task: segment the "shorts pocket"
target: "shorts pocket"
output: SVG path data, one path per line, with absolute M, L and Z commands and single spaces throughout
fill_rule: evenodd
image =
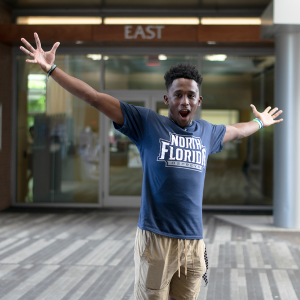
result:
M 143 257 L 147 248 L 149 241 L 149 236 L 145 230 L 141 230 L 140 228 L 137 228 L 134 251 L 135 271 L 135 284 L 138 284 L 142 282 L 143 278 L 143 273 L 142 265 Z
M 206 266 L 204 257 L 205 247 L 203 240 L 200 240 L 194 250 L 194 271 L 193 273 L 195 278 L 200 278 L 205 274 L 206 270 Z
M 148 232 L 139 228 L 137 230 L 136 237 L 135 241 L 134 254 L 137 255 L 141 257 L 143 256 L 146 250 L 147 246 L 149 242 L 149 236 Z
M 150 290 L 158 290 L 162 289 L 166 287 L 168 283 L 168 256 L 165 248 L 163 245 L 164 240 L 153 233 L 150 238 L 146 248 L 141 258 L 140 267 L 141 281 L 145 287 Z

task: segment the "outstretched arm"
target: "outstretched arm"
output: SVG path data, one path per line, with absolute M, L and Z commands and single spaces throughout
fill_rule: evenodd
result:
M 227 142 L 232 140 L 239 139 L 252 135 L 254 133 L 259 130 L 259 126 L 257 122 L 253 121 L 249 121 L 251 122 L 239 123 L 235 124 L 226 126 L 226 131 L 225 135 L 223 139 L 223 143 Z M 262 122 L 264 127 L 268 127 L 269 126 L 283 121 L 283 119 L 275 120 L 282 112 L 282 110 L 278 111 L 278 107 L 271 110 L 271 107 L 267 107 L 264 111 L 265 112 L 260 113 L 256 110 L 255 106 L 251 104 L 254 116 Z
M 120 102 L 115 98 L 109 95 L 98 92 L 84 82 L 67 74 L 60 69 L 56 67 L 52 73 L 51 72 L 51 77 L 60 85 L 65 89 L 75 96 L 83 100 L 93 106 L 119 125 L 124 125 L 124 119 L 121 108 Z M 32 60 L 27 59 L 26 62 L 38 64 L 47 74 L 54 63 L 55 59 L 55 54 L 60 42 L 55 43 L 50 51 L 46 52 L 43 51 L 40 40 L 36 32 L 34 36 L 36 43 L 37 49 L 33 48 L 30 43 L 23 38 L 21 40 L 26 47 L 25 49 L 22 45 L 20 48 L 23 52 L 33 58 Z

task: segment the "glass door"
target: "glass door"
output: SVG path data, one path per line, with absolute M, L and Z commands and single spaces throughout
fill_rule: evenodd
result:
M 24 203 L 55 204 L 59 203 L 76 205 L 78 204 L 97 205 L 99 198 L 99 181 L 103 180 L 99 177 L 100 161 L 100 114 L 96 109 L 67 92 L 51 78 L 47 83 L 46 76 L 39 66 L 34 64 L 26 64 L 24 56 L 20 55 L 17 59 L 18 72 L 17 83 L 17 99 L 18 103 L 17 126 L 18 130 L 17 141 L 17 202 Z M 93 60 L 88 55 L 56 55 L 56 65 L 69 74 L 84 81 L 95 89 L 99 91 L 100 75 L 100 61 Z
M 112 121 L 107 118 L 105 126 L 107 128 L 106 132 L 104 154 L 105 167 L 104 202 L 104 207 L 140 207 L 143 175 L 142 164 L 139 152 L 137 147 L 129 138 L 115 129 Z M 149 108 L 149 101 L 150 97 L 147 93 L 143 94 L 141 92 L 135 93 L 131 91 L 127 91 L 123 93 L 117 92 L 108 92 L 109 94 L 126 103 Z
M 254 118 L 250 106 L 252 102 L 260 112 L 269 105 L 273 107 L 272 85 L 268 84 L 273 75 L 274 65 L 274 57 L 268 56 L 248 56 L 204 55 L 202 61 L 202 71 L 203 79 L 202 94 L 203 98 L 201 118 L 211 123 L 228 125 L 240 122 L 247 122 Z M 209 206 L 227 205 L 236 206 L 272 206 L 272 190 L 273 158 L 273 127 L 268 127 L 267 130 L 259 131 L 247 138 L 232 141 L 225 143 L 222 152 L 210 155 L 208 160 L 203 198 L 203 204 Z M 264 147 L 268 147 L 268 152 L 264 151 Z

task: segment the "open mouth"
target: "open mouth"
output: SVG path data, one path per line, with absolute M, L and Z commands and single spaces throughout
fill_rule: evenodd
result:
M 189 110 L 180 110 L 179 113 L 181 116 L 181 117 L 185 119 L 186 118 L 187 118 L 190 112 Z

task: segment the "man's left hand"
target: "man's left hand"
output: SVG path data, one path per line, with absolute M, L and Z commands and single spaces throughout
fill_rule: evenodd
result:
M 267 127 L 274 124 L 279 123 L 283 121 L 283 119 L 276 120 L 276 119 L 282 112 L 282 110 L 279 110 L 279 112 L 277 107 L 275 107 L 272 111 L 270 106 L 265 109 L 262 113 L 258 112 L 256 108 L 252 103 L 251 105 L 250 105 L 253 111 L 255 118 L 257 118 L 262 121 L 264 127 Z

